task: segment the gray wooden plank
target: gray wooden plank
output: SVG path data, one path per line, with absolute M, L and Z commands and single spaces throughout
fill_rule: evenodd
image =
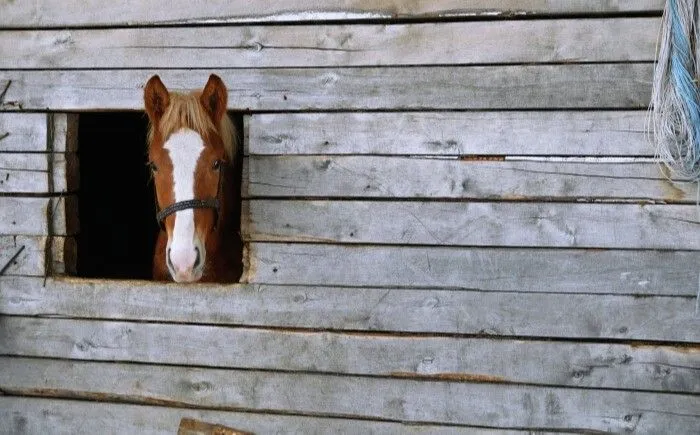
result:
M 157 73 L 174 90 L 201 88 L 210 72 L 218 73 L 229 86 L 229 108 L 239 110 L 270 110 L 274 111 L 348 109 L 462 109 L 613 108 L 643 109 L 649 105 L 653 65 L 646 63 L 624 63 L 620 64 L 583 64 L 438 67 L 284 68 L 210 70 L 194 75 L 191 69 L 182 70 L 4 71 L 0 72 L 0 89 L 6 89 L 0 110 L 114 110 L 118 109 L 139 110 L 143 108 L 143 86 L 150 76 Z
M 12 113 L 0 113 L 0 152 L 32 151 L 30 152 L 46 151 L 47 131 L 47 120 L 45 114 L 35 113 L 28 114 Z
M 616 18 L 585 20 L 562 20 L 486 21 L 381 25 L 337 25 L 232 27 L 138 28 L 39 31 L 21 30 L 0 32 L 0 69 L 143 68 L 217 68 L 312 67 L 405 65 L 484 64 L 576 62 L 653 61 L 661 20 L 657 18 Z
M 266 412 L 260 413 L 175 408 L 162 406 L 133 405 L 121 403 L 107 403 L 72 400 L 0 396 L 0 420 L 9 424 L 0 433 L 11 435 L 37 435 L 51 433 L 69 433 L 73 435 L 94 435 L 97 426 L 102 434 L 175 435 L 181 419 L 187 417 L 232 426 L 259 434 L 352 434 L 356 433 L 397 435 L 412 434 L 426 434 L 449 435 L 463 434 L 466 430 L 473 435 L 523 435 L 546 434 L 542 431 L 493 429 L 393 422 L 359 420 L 355 419 L 285 415 Z
M 400 246 L 372 246 L 270 243 L 252 243 L 248 249 L 249 266 L 244 278 L 251 282 L 273 284 L 376 286 L 443 287 L 465 288 L 493 291 L 678 295 L 694 296 L 697 292 L 697 265 L 700 261 L 700 252 L 545 249 L 416 247 Z
M 246 117 L 246 152 L 252 155 L 326 154 L 423 155 L 516 155 L 651 156 L 655 153 L 645 133 L 646 111 L 640 111 L 502 111 L 496 112 L 325 113 L 300 113 L 256 114 Z
M 367 198 L 441 198 L 517 200 L 522 199 L 561 199 L 566 200 L 589 199 L 626 199 L 696 203 L 697 185 L 667 178 L 659 163 L 597 159 L 591 162 L 534 160 L 530 161 L 504 160 L 500 161 L 383 156 L 251 156 L 245 160 L 242 193 L 244 197 Z
M 45 276 L 48 271 L 46 265 L 46 256 L 47 238 L 39 236 L 0 236 L 0 268 L 7 266 L 2 275 L 13 276 Z M 68 237 L 54 237 L 51 246 L 52 253 L 51 258 L 50 273 L 70 273 L 75 271 L 75 239 Z
M 40 394 L 45 391 L 52 395 L 110 398 L 147 403 L 156 401 L 202 408 L 240 409 L 282 411 L 330 416 L 353 416 L 407 422 L 445 423 L 493 427 L 536 427 L 548 429 L 569 429 L 645 433 L 694 433 L 700 422 L 697 405 L 697 397 L 685 395 L 607 390 L 565 389 L 553 387 L 442 381 L 434 382 L 411 380 L 314 374 L 243 371 L 184 367 L 85 362 L 4 357 L 0 359 L 4 368 L 0 373 L 0 388 L 12 394 Z
M 614 344 L 483 339 L 436 336 L 418 336 L 273 330 L 254 328 L 150 323 L 2 317 L 5 340 L 0 341 L 2 355 L 13 356 L 128 362 L 207 367 L 331 373 L 335 374 L 385 376 L 420 379 L 474 381 L 658 391 L 684 393 L 700 393 L 700 353 L 696 347 L 642 346 Z
M 67 195 L 53 198 L 27 197 L 0 197 L 0 235 L 23 235 L 42 236 L 49 235 L 49 225 L 48 218 L 50 212 L 52 216 L 51 235 L 71 235 L 76 233 L 78 225 L 77 200 L 74 196 Z
M 326 285 L 306 286 L 243 284 L 230 286 L 208 285 L 194 286 L 144 282 L 76 279 L 35 279 L 24 277 L 5 277 L 0 280 L 0 314 L 17 315 L 196 323 L 284 328 L 310 328 L 326 330 L 374 331 L 598 339 L 698 341 L 698 320 L 694 312 L 693 287 L 677 291 L 688 295 L 678 297 L 625 295 L 494 292 L 421 288 L 411 289 L 366 287 L 362 288 L 331 287 Z M 545 291 L 557 290 L 543 285 Z
M 66 154 L 62 153 L 0 153 L 0 193 L 48 193 L 51 188 L 55 192 L 61 192 L 74 191 L 78 186 L 77 156 L 73 153 Z M 51 173 L 48 172 L 51 167 Z
M 250 200 L 243 203 L 241 234 L 248 241 L 303 242 L 459 246 L 560 247 L 650 249 L 677 249 L 700 250 L 700 219 L 695 205 L 600 204 L 424 202 L 293 200 Z
M 389 20 L 397 18 L 405 19 L 458 18 L 542 15 L 591 14 L 604 14 L 626 12 L 660 12 L 663 8 L 663 0 L 617 0 L 613 1 L 565 0 L 468 0 L 440 0 L 428 2 L 413 2 L 405 0 L 383 0 L 379 1 L 353 0 L 339 0 L 320 2 L 316 0 L 270 1 L 253 0 L 243 4 L 227 2 L 204 3 L 196 6 L 184 0 L 173 1 L 167 9 L 156 4 L 140 3 L 137 8 L 129 2 L 123 3 L 105 4 L 96 0 L 64 0 L 60 5 L 7 2 L 0 3 L 0 27 L 10 28 L 120 25 L 125 26 L 163 24 L 198 24 L 295 22 Z

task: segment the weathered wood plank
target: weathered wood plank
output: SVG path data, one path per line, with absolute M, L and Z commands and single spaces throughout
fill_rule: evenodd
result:
M 491 64 L 577 62 L 653 61 L 661 20 L 657 18 L 619 18 L 600 20 L 541 20 L 383 25 L 235 27 L 135 28 L 81 30 L 3 31 L 0 35 L 0 69 L 141 68 L 229 68 L 372 66 L 389 65 Z
M 621 64 L 587 64 L 438 67 L 312 68 L 279 68 L 214 70 L 229 86 L 229 108 L 239 110 L 271 110 L 275 111 L 347 109 L 462 109 L 613 108 L 644 109 L 649 105 L 653 65 L 646 63 L 625 63 Z M 210 71 L 197 75 L 187 70 L 0 71 L 0 89 L 7 87 L 0 110 L 90 110 L 143 109 L 143 86 L 151 75 L 158 73 L 173 90 L 202 88 Z
M 437 202 L 333 201 L 278 200 L 250 200 L 243 203 L 242 237 L 250 241 L 327 242 L 380 244 L 464 246 L 562 247 L 700 250 L 700 220 L 695 206 L 628 204 L 497 203 Z
M 700 261 L 700 252 L 538 249 L 413 247 L 403 246 L 339 246 L 308 244 L 254 243 L 249 246 L 249 267 L 245 277 L 250 283 L 373 286 L 445 287 L 464 288 L 491 291 L 681 295 L 694 296 L 697 291 L 697 265 Z
M 260 413 L 171 408 L 161 406 L 132 405 L 120 403 L 0 396 L 0 421 L 7 422 L 8 434 L 34 434 L 67 433 L 74 435 L 94 435 L 96 426 L 100 428 L 101 433 L 118 434 L 175 435 L 180 418 L 190 417 L 242 428 L 258 434 L 280 434 L 285 433 L 314 435 L 331 433 L 346 434 L 356 433 L 397 435 L 416 434 L 459 435 L 468 430 L 469 434 L 480 435 L 532 435 L 532 431 L 523 431 L 423 424 L 359 420 L 354 419 L 284 415 L 266 412 Z M 537 431 L 537 435 L 544 435 L 546 432 Z
M 29 113 L 0 113 L 0 153 L 7 152 L 73 152 L 77 150 L 77 139 L 78 115 L 61 113 L 51 114 Z
M 349 288 L 324 286 L 248 285 L 221 286 L 215 285 L 166 285 L 162 283 L 61 279 L 35 279 L 23 277 L 0 278 L 0 313 L 12 315 L 50 316 L 143 321 L 157 321 L 269 327 L 454 334 L 485 334 L 515 336 L 602 339 L 698 341 L 698 318 L 694 317 L 693 288 L 677 289 L 678 293 L 689 294 L 681 297 L 612 295 L 463 291 L 422 288 L 410 289 L 388 288 Z M 551 291 L 558 289 L 546 287 L 545 279 L 542 290 Z
M 163 402 L 205 408 L 238 409 L 284 411 L 332 416 L 355 416 L 369 418 L 496 427 L 531 427 L 618 432 L 692 434 L 700 423 L 696 397 L 686 395 L 606 390 L 564 389 L 552 387 L 442 381 L 435 382 L 383 378 L 191 368 L 187 367 L 81 362 L 40 359 L 0 358 L 4 368 L 0 373 L 0 389 L 13 394 L 40 394 L 46 390 L 51 396 L 107 397 L 135 402 Z
M 400 19 L 426 19 L 446 17 L 453 18 L 530 16 L 537 15 L 597 14 L 652 12 L 660 13 L 663 8 L 663 0 L 617 0 L 613 1 L 565 0 L 468 0 L 440 0 L 428 2 L 414 2 L 403 0 L 382 0 L 378 1 L 354 0 L 337 0 L 320 2 L 316 0 L 274 1 L 249 1 L 244 4 L 225 2 L 204 3 L 196 6 L 184 0 L 173 1 L 167 9 L 153 4 L 129 1 L 107 4 L 94 0 L 86 1 L 72 0 L 63 2 L 59 5 L 49 4 L 19 3 L 8 1 L 0 3 L 0 28 L 25 27 L 105 26 L 110 25 L 125 26 L 163 24 L 196 24 L 302 22 L 333 21 L 368 21 Z
M 0 193 L 47 193 L 51 190 L 55 192 L 64 192 L 75 191 L 79 184 L 78 160 L 75 153 L 0 153 Z
M 609 160 L 601 160 L 590 162 L 536 160 L 532 161 L 512 160 L 494 161 L 386 156 L 325 156 L 251 156 L 245 160 L 242 193 L 245 197 L 390 198 L 427 198 L 494 199 L 503 200 L 526 199 L 550 200 L 555 198 L 567 200 L 588 199 L 627 199 L 695 203 L 697 194 L 697 185 L 668 179 L 658 163 Z
M 504 111 L 500 112 L 420 112 L 398 113 L 336 113 L 256 114 L 245 117 L 247 141 L 246 152 L 253 155 L 326 154 L 422 155 L 527 155 L 614 156 L 651 156 L 655 153 L 645 133 L 646 111 L 592 111 L 532 112 Z
M 305 332 L 192 325 L 6 317 L 0 318 L 6 338 L 0 342 L 2 355 L 13 356 L 128 362 L 206 367 L 319 372 L 352 375 L 395 376 L 406 378 L 496 382 L 690 393 L 700 393 L 700 348 L 535 341 L 521 341 L 445 337 L 381 335 L 349 333 Z M 229 347 L 222 343 L 235 343 Z
M 77 197 L 70 195 L 51 198 L 25 197 L 0 197 L 0 235 L 31 235 L 35 236 L 50 235 L 71 235 L 76 233 L 78 228 Z M 51 229 L 48 222 L 49 213 L 52 217 Z
M 50 270 L 47 272 L 46 259 L 47 238 L 31 236 L 0 236 L 0 268 L 7 266 L 2 275 L 43 276 L 48 272 L 60 274 L 67 273 L 74 273 L 76 264 L 75 239 L 70 237 L 54 237 L 50 245 L 52 252 Z M 40 286 L 41 283 L 34 283 Z

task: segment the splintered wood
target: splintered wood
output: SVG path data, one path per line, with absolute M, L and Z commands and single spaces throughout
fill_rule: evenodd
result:
M 253 435 L 253 433 L 239 430 L 217 424 L 208 423 L 189 418 L 183 418 L 180 422 L 180 424 L 177 435 Z

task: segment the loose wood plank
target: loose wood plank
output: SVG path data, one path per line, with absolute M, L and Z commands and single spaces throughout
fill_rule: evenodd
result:
M 361 109 L 515 109 L 590 108 L 643 109 L 649 105 L 653 65 L 646 63 L 624 63 L 620 64 L 589 64 L 438 67 L 348 68 L 279 68 L 214 70 L 195 74 L 190 70 L 4 71 L 0 72 L 0 89 L 7 87 L 0 109 L 7 110 L 142 110 L 143 86 L 151 75 L 160 74 L 165 83 L 174 90 L 202 88 L 210 72 L 218 73 L 229 86 L 229 108 L 237 110 L 267 110 L 271 111 Z
M 74 152 L 69 154 L 57 153 L 0 153 L 0 193 L 33 193 L 64 192 L 75 191 L 79 184 L 79 173 L 77 165 L 77 157 Z
M 328 154 L 421 155 L 539 155 L 602 156 L 652 156 L 654 151 L 645 132 L 646 111 L 583 111 L 579 112 L 504 111 L 500 112 L 419 112 L 397 113 L 304 113 L 258 114 L 245 117 L 246 152 L 252 155 Z
M 133 281 L 118 281 L 5 277 L 0 280 L 0 313 L 11 315 L 50 316 L 143 321 L 155 321 L 257 326 L 261 327 L 455 334 L 483 334 L 513 336 L 601 339 L 698 341 L 698 320 L 694 313 L 693 288 L 674 289 L 688 295 L 678 297 L 614 295 L 463 291 L 423 288 L 408 289 L 392 288 L 352 288 L 300 285 L 181 285 Z M 541 279 L 543 292 L 559 290 L 545 286 L 548 280 Z
M 476 289 L 490 291 L 634 294 L 680 295 L 693 296 L 697 293 L 697 265 L 700 261 L 700 252 L 543 249 L 416 247 L 402 246 L 372 246 L 269 243 L 252 243 L 249 247 L 249 266 L 245 277 L 250 283 L 371 286 L 448 287 Z
M 19 197 L 0 197 L 0 235 L 30 235 L 34 236 L 57 235 L 71 235 L 77 232 L 78 225 L 77 198 L 71 195 L 51 198 Z M 48 220 L 50 214 L 52 216 L 51 229 Z
M 382 244 L 460 246 L 564 247 L 657 249 L 700 249 L 700 220 L 695 206 L 648 205 L 640 204 L 476 203 L 355 201 L 251 200 L 243 203 L 242 235 L 245 240 L 257 241 L 315 242 Z
M 260 413 L 171 408 L 160 406 L 132 405 L 121 403 L 103 403 L 99 402 L 37 398 L 0 396 L 0 420 L 7 423 L 10 434 L 32 434 L 69 433 L 73 435 L 94 435 L 96 426 L 103 433 L 126 434 L 175 435 L 179 421 L 184 417 L 194 418 L 242 428 L 258 434 L 296 433 L 300 434 L 353 433 L 398 435 L 415 434 L 459 435 L 466 430 L 475 435 L 524 435 L 533 433 L 526 430 L 521 431 L 483 428 L 446 426 L 423 424 L 359 420 L 354 419 L 285 415 L 266 412 Z
M 77 139 L 78 115 L 61 113 L 50 114 L 30 113 L 0 113 L 0 153 L 7 152 L 73 152 L 77 150 Z
M 527 161 L 494 161 L 383 156 L 252 156 L 245 160 L 242 192 L 244 197 L 367 198 L 441 198 L 517 200 L 522 199 L 552 200 L 605 199 L 627 199 L 695 203 L 697 194 L 697 185 L 667 178 L 659 164 L 651 162 L 622 162 L 604 159 L 586 163 L 566 161 L 562 162 L 541 160 Z
M 657 393 L 574 389 L 496 384 L 479 384 L 456 382 L 431 382 L 401 379 L 227 370 L 183 367 L 64 361 L 43 359 L 1 358 L 4 370 L 0 371 L 0 389 L 13 394 L 40 394 L 45 390 L 52 396 L 103 397 L 146 403 L 158 401 L 194 407 L 283 411 L 331 416 L 353 416 L 406 422 L 410 421 L 498 427 L 531 427 L 618 432 L 692 434 L 700 423 L 696 396 Z
M 2 275 L 44 276 L 48 273 L 71 273 L 75 271 L 76 254 L 75 239 L 70 237 L 54 237 L 51 243 L 47 245 L 47 237 L 21 236 L 0 236 L 0 268 L 7 266 Z M 52 252 L 50 269 L 47 270 L 45 253 L 48 245 Z M 40 286 L 41 283 L 34 283 Z
M 490 64 L 576 62 L 653 61 L 661 20 L 657 18 L 620 18 L 600 20 L 541 20 L 384 25 L 318 26 L 302 26 L 145 28 L 39 31 L 7 31 L 0 33 L 0 69 L 143 68 L 214 68 L 317 67 L 401 65 Z
M 349 375 L 389 376 L 419 379 L 475 381 L 659 391 L 683 393 L 700 393 L 700 349 L 666 346 L 634 346 L 619 344 L 606 344 L 414 336 L 348 334 L 323 332 L 304 332 L 192 325 L 5 317 L 2 322 L 6 338 L 0 345 L 2 355 L 11 356 L 130 362 L 175 365 L 305 372 L 309 371 Z

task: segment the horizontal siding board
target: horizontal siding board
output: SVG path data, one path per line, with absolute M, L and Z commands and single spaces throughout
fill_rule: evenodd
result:
M 628 199 L 692 203 L 696 201 L 697 185 L 668 179 L 658 163 L 604 161 L 590 162 L 518 161 L 491 161 L 384 156 L 326 156 L 250 156 L 245 162 L 242 192 L 246 197 L 395 198 L 444 198 L 513 200 L 518 199 Z
M 46 265 L 47 238 L 39 236 L 0 236 L 0 268 L 7 267 L 2 275 L 13 276 L 45 276 L 48 272 Z M 69 273 L 74 270 L 75 262 L 75 242 L 74 238 L 54 237 L 50 245 L 52 250 L 50 271 L 56 273 Z M 41 282 L 34 282 L 34 285 L 41 286 Z
M 0 27 L 8 28 L 86 26 L 139 26 L 157 24 L 191 24 L 256 23 L 338 21 L 366 21 L 402 19 L 415 19 L 492 17 L 502 17 L 536 15 L 599 14 L 648 12 L 659 13 L 663 8 L 663 0 L 621 0 L 600 2 L 560 0 L 533 1 L 515 0 L 471 0 L 467 2 L 459 0 L 442 0 L 427 2 L 415 2 L 404 0 L 385 0 L 369 2 L 365 0 L 338 0 L 321 3 L 315 0 L 273 1 L 254 0 L 243 4 L 227 2 L 204 3 L 196 6 L 184 0 L 173 1 L 167 8 L 154 4 L 139 4 L 137 8 L 129 2 L 108 4 L 95 0 L 86 1 L 72 0 L 55 4 L 40 5 L 33 3 L 3 2 L 0 6 Z
M 145 321 L 179 322 L 283 328 L 311 328 L 325 330 L 377 331 L 411 333 L 456 334 L 601 339 L 698 341 L 699 320 L 694 316 L 693 295 L 683 297 L 537 293 L 462 291 L 440 289 L 358 288 L 245 284 L 232 286 L 204 285 L 197 286 L 142 282 L 58 279 L 5 278 L 0 279 L 0 313 L 19 316 L 44 316 Z M 551 292 L 557 288 L 542 288 Z
M 77 150 L 77 139 L 78 115 L 61 113 L 48 114 L 38 113 L 0 113 L 0 159 L 6 151 L 14 153 L 21 152 L 32 153 L 49 151 L 58 153 L 73 152 Z
M 661 20 L 657 18 L 618 18 L 585 20 L 540 20 L 383 25 L 235 27 L 136 28 L 40 31 L 7 31 L 0 33 L 0 69 L 129 68 L 215 68 L 316 67 L 403 65 L 490 64 L 576 62 L 655 61 L 655 48 Z
M 46 360 L 42 359 L 2 358 L 4 370 L 0 372 L 0 386 L 3 390 L 25 394 L 44 390 L 70 392 L 84 397 L 110 395 L 134 401 L 158 400 L 197 407 L 283 411 L 326 415 L 349 416 L 407 421 L 472 425 L 491 427 L 535 427 L 555 429 L 570 428 L 616 432 L 659 433 L 668 431 L 680 434 L 693 433 L 700 421 L 697 411 L 697 397 L 657 393 L 598 390 L 594 392 L 578 389 L 451 382 L 429 382 L 404 379 L 385 379 L 293 373 L 278 373 L 178 367 Z
M 257 114 L 246 116 L 247 152 L 252 155 L 329 154 L 423 155 L 541 155 L 604 156 L 652 156 L 655 152 L 648 140 L 645 128 L 647 111 L 534 111 L 530 112 L 502 111 L 498 112 L 420 112 L 398 113 L 299 113 Z
M 395 435 L 418 434 L 455 435 L 464 433 L 465 427 L 446 426 L 423 424 L 358 420 L 354 419 L 287 415 L 265 412 L 261 413 L 174 408 L 163 406 L 132 405 L 123 403 L 109 403 L 92 401 L 0 396 L 0 421 L 7 422 L 9 434 L 28 434 L 69 433 L 73 435 L 94 435 L 97 426 L 102 433 L 125 434 L 174 435 L 182 418 L 193 418 L 259 434 L 325 434 L 329 433 L 350 434 L 354 433 Z M 468 432 L 475 435 L 530 435 L 530 431 L 492 429 L 469 427 Z M 87 421 L 91 424 L 75 424 Z M 536 434 L 545 434 L 538 430 Z
M 0 235 L 20 235 L 43 236 L 49 235 L 49 226 L 48 217 L 50 211 L 53 218 L 52 235 L 74 235 L 78 228 L 77 199 L 73 196 L 69 195 L 54 198 L 20 197 L 0 197 Z
M 247 241 L 300 242 L 456 246 L 580 247 L 592 248 L 700 249 L 700 222 L 696 206 L 627 204 L 484 203 L 355 201 L 251 200 L 243 204 L 242 236 Z
M 7 338 L 0 346 L 3 355 L 14 356 L 145 363 L 158 364 L 303 372 L 320 372 L 337 374 L 385 376 L 439 380 L 484 381 L 577 387 L 587 387 L 689 393 L 700 393 L 700 349 L 668 346 L 635 346 L 631 345 L 439 337 L 361 334 L 355 333 L 305 332 L 192 325 L 4 317 L 2 322 Z M 236 343 L 229 347 L 223 343 Z
M 611 108 L 643 109 L 649 105 L 653 65 L 649 63 L 625 63 L 621 64 L 480 66 L 365 68 L 293 68 L 208 70 L 197 75 L 190 69 L 182 70 L 0 71 L 0 87 L 9 85 L 0 106 L 1 110 L 142 110 L 143 86 L 151 75 L 159 73 L 166 84 L 174 90 L 202 88 L 210 72 L 218 73 L 229 86 L 229 108 L 237 110 L 267 110 L 271 111 L 361 109 L 474 109 Z
M 254 243 L 250 245 L 250 265 L 246 276 L 250 282 L 276 284 L 437 287 L 467 288 L 491 291 L 634 294 L 681 295 L 694 296 L 697 291 L 697 265 L 700 260 L 699 252 L 541 249 L 413 247 L 399 246 L 370 246 L 269 243 Z
M 0 153 L 0 193 L 47 193 L 51 190 L 58 192 L 74 191 L 78 186 L 77 156 L 73 153 L 68 154 L 58 153 Z M 52 176 L 54 184 L 49 183 Z M 48 173 L 50 167 L 52 172 Z

